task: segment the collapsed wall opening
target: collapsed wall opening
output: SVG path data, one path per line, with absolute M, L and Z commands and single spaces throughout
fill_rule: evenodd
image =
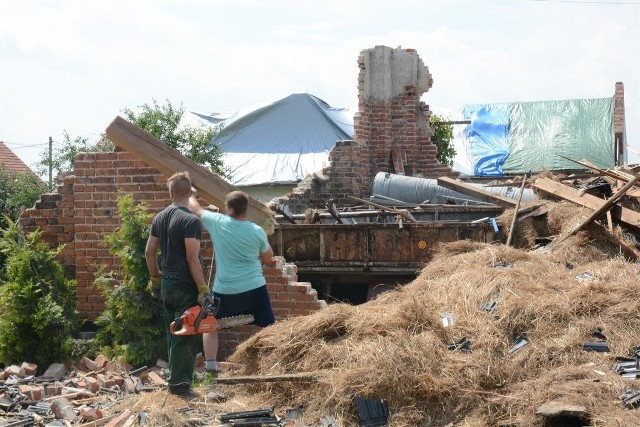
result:
M 367 275 L 355 275 L 341 274 L 323 275 L 303 273 L 298 272 L 298 280 L 310 283 L 312 287 L 316 290 L 319 299 L 324 300 L 327 304 L 340 303 L 347 303 L 353 305 L 357 305 L 365 303 L 373 299 L 383 292 L 394 289 L 398 287 L 411 282 L 417 277 L 417 273 L 413 274 L 392 276 Z

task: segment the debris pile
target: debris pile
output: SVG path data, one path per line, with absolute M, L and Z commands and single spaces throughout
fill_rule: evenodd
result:
M 462 241 L 446 245 L 414 282 L 360 306 L 333 305 L 311 316 L 287 320 L 265 330 L 246 341 L 230 359 L 245 366 L 244 374 L 269 375 L 314 371 L 323 372 L 316 385 L 294 382 L 248 386 L 246 392 L 257 395 L 269 405 L 303 405 L 310 424 L 325 414 L 332 414 L 345 425 L 358 425 L 353 399 L 358 396 L 388 400 L 392 425 L 422 425 L 439 426 L 542 425 L 535 409 L 547 403 L 585 406 L 580 425 L 640 425 L 640 412 L 625 410 L 618 397 L 624 390 L 639 386 L 614 370 L 615 356 L 631 357 L 640 343 L 640 287 L 637 283 L 640 267 L 621 258 L 591 257 L 596 251 L 577 235 L 574 242 L 556 253 L 528 252 L 499 245 Z M 595 329 L 605 332 L 610 353 L 585 351 L 583 344 L 593 339 L 591 335 Z M 580 281 L 575 277 L 588 270 L 592 279 Z M 440 313 L 450 313 L 451 324 L 446 327 Z M 499 268 L 507 263 L 512 268 Z
M 414 282 L 360 306 L 334 305 L 310 316 L 279 322 L 244 342 L 230 360 L 244 366 L 243 374 L 264 376 L 308 372 L 318 372 L 317 384 L 293 382 L 252 384 L 244 392 L 271 406 L 304 405 L 306 422 L 310 425 L 328 413 L 344 425 L 359 425 L 355 398 L 385 399 L 388 403 L 391 425 L 476 426 L 585 425 L 640 425 L 639 396 L 640 296 L 638 251 L 633 240 L 636 212 L 607 201 L 588 192 L 607 190 L 601 179 L 567 185 L 543 176 L 530 179 L 542 199 L 523 204 L 521 209 L 508 209 L 498 220 L 500 231 L 495 238 L 504 243 L 515 222 L 513 246 L 463 241 L 445 244 Z M 594 221 L 613 207 L 607 226 Z M 594 198 L 585 203 L 578 202 L 587 196 Z

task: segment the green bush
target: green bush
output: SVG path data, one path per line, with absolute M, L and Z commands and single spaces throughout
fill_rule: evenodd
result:
M 105 298 L 105 309 L 96 321 L 98 328 L 96 339 L 99 344 L 103 346 L 103 352 L 108 356 L 121 358 L 134 366 L 141 366 L 153 363 L 159 358 L 166 358 L 166 344 L 161 303 L 151 297 L 148 289 L 149 275 L 144 254 L 152 215 L 144 204 L 135 204 L 130 194 L 118 196 L 118 212 L 121 222 L 116 231 L 106 237 L 105 244 L 109 246 L 111 252 L 120 260 L 121 270 L 117 272 L 100 270 L 96 277 L 96 286 L 101 289 Z
M 40 229 L 25 236 L 17 223 L 10 221 L 7 228 L 3 230 L 0 242 L 0 249 L 5 257 L 5 275 L 0 287 L 0 363 L 9 364 L 27 361 L 36 363 L 40 369 L 46 369 L 51 363 L 64 361 L 72 353 L 72 338 L 77 328 L 77 317 L 75 293 L 75 281 L 66 279 L 60 264 L 55 258 L 65 246 L 60 246 L 52 251 L 41 239 Z
M 439 162 L 445 165 L 452 166 L 456 152 L 451 141 L 453 138 L 453 126 L 446 120 L 434 114 L 432 114 L 430 118 L 430 124 L 433 129 L 434 133 L 432 140 L 436 145 L 438 149 L 436 157 Z

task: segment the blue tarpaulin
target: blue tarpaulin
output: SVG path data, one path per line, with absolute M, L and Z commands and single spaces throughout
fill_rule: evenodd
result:
M 578 160 L 586 160 L 601 168 L 612 168 L 615 164 L 614 113 L 614 97 L 606 98 L 553 101 L 524 102 L 466 105 L 463 110 L 464 119 L 471 121 L 461 133 L 457 133 L 455 144 L 457 155 L 453 165 L 463 165 L 471 170 L 457 170 L 462 173 L 477 176 L 500 176 L 506 174 L 517 174 L 544 170 L 581 169 L 578 165 L 563 158 L 563 156 Z

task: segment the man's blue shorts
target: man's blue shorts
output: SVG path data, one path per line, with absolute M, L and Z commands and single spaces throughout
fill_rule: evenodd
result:
M 236 294 L 221 294 L 214 291 L 213 295 L 220 299 L 220 305 L 216 318 L 222 318 L 250 314 L 254 316 L 255 320 L 252 324 L 263 327 L 273 324 L 275 321 L 266 284 L 260 287 L 249 291 Z

